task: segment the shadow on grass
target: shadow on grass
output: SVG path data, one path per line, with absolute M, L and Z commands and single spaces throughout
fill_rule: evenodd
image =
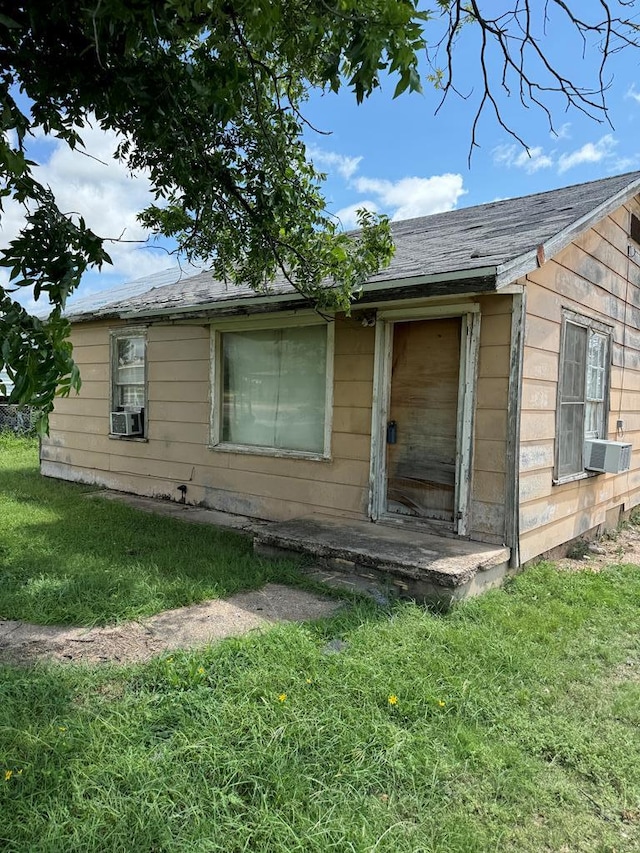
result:
M 4 518 L 0 554 L 3 582 L 0 591 L 0 615 L 38 623 L 87 625 L 102 624 L 145 616 L 164 610 L 259 587 L 267 582 L 300 582 L 300 573 L 296 561 L 270 561 L 254 557 L 250 538 L 240 534 L 144 513 L 122 504 L 84 497 L 91 488 L 42 478 L 35 468 L 4 468 L 0 490 L 0 517 Z

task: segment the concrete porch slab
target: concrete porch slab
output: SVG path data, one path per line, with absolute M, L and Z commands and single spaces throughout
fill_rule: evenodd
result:
M 292 552 L 306 554 L 332 571 L 359 577 L 385 586 L 391 593 L 424 601 L 446 608 L 455 602 L 500 585 L 509 573 L 510 548 L 491 545 L 427 533 L 408 528 L 351 520 L 345 521 L 320 515 L 312 515 L 283 522 L 270 524 L 254 533 L 254 548 L 257 553 L 270 557 L 283 556 Z

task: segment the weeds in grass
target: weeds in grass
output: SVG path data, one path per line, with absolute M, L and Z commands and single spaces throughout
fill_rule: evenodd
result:
M 508 587 L 464 604 L 447 615 L 434 615 L 413 604 L 397 604 L 385 611 L 364 601 L 331 619 L 308 625 L 282 625 L 192 652 L 175 652 L 134 668 L 37 666 L 0 671 L 0 849 L 9 853 L 112 853 L 119 851 L 261 853 L 461 853 L 561 851 L 635 853 L 640 847 L 640 575 L 636 566 L 615 566 L 599 573 L 560 573 L 544 562 L 517 577 Z M 26 603 L 19 587 L 36 577 L 43 621 L 77 611 L 103 618 L 94 601 L 106 596 L 110 613 L 126 613 L 128 595 L 141 610 L 180 595 L 198 595 L 215 574 L 216 588 L 257 580 L 266 567 L 244 569 L 240 581 L 228 577 L 217 561 L 252 563 L 242 540 L 220 543 L 208 529 L 132 515 L 115 505 L 87 503 L 80 487 L 40 481 L 33 470 L 33 449 L 25 446 L 25 461 L 12 457 L 1 510 L 20 511 L 29 536 L 12 527 L 3 545 L 2 570 L 13 576 L 2 604 L 7 616 Z M 98 555 L 104 544 L 111 565 L 122 565 L 124 594 L 111 597 L 113 584 L 100 585 Z M 56 560 L 56 547 L 75 569 L 63 572 Z M 83 597 L 81 570 L 87 564 L 90 595 Z M 179 544 L 165 563 L 160 552 L 175 539 Z M 188 569 L 177 566 L 188 554 Z
M 176 653 L 127 670 L 41 667 L 29 672 L 6 669 L 0 687 L 0 768 L 13 774 L 0 785 L 0 844 L 7 851 L 246 851 L 323 853 L 330 850 L 388 853 L 563 850 L 632 852 L 640 847 L 640 743 L 637 737 L 640 701 L 640 578 L 635 567 L 616 567 L 600 573 L 557 573 L 551 564 L 542 564 L 517 578 L 507 591 L 495 591 L 439 617 L 413 604 L 397 604 L 387 615 L 368 603 L 314 625 L 286 625 L 190 653 Z M 326 654 L 327 637 L 345 640 L 340 653 Z

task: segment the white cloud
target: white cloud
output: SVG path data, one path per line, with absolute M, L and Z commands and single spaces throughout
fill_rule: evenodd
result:
M 18 147 L 18 134 L 14 129 L 10 129 L 2 132 L 2 136 L 7 143 L 14 149 Z
M 625 95 L 626 98 L 630 98 L 634 100 L 638 103 L 640 103 L 640 92 L 636 91 L 635 84 L 632 83 Z
M 633 171 L 637 169 L 640 164 L 640 155 L 638 154 L 631 156 L 618 158 L 611 164 L 611 172 L 621 173 L 628 171 Z
M 373 201 L 369 199 L 351 204 L 337 211 L 336 217 L 346 230 L 358 227 L 357 216 L 357 212 L 363 208 L 374 213 L 378 212 L 378 205 Z
M 597 163 L 612 156 L 617 142 L 611 134 L 607 134 L 595 143 L 589 142 L 569 154 L 562 154 L 558 160 L 558 172 L 561 174 L 574 167 L 586 163 Z
M 147 233 L 136 220 L 136 214 L 152 200 L 149 179 L 143 174 L 132 175 L 126 166 L 113 158 L 113 153 L 118 143 L 118 138 L 114 132 L 105 132 L 97 128 L 84 128 L 82 134 L 85 144 L 84 153 L 72 150 L 60 143 L 56 144 L 50 157 L 38 170 L 38 180 L 51 186 L 59 206 L 64 212 L 75 211 L 82 214 L 90 228 L 105 237 L 129 240 L 145 240 Z
M 37 151 L 45 151 L 39 166 L 33 170 L 38 181 L 52 189 L 61 212 L 80 214 L 94 232 L 105 238 L 121 238 L 124 242 L 109 242 L 105 246 L 113 261 L 113 266 L 102 267 L 105 279 L 111 281 L 143 276 L 171 266 L 171 261 L 164 252 L 141 248 L 141 241 L 147 240 L 148 234 L 136 220 L 137 213 L 153 201 L 147 176 L 143 174 L 132 175 L 126 166 L 114 159 L 113 154 L 118 143 L 116 134 L 87 126 L 81 129 L 81 135 L 85 143 L 84 149 L 73 151 L 60 141 L 40 134 L 36 135 Z M 7 202 L 0 223 L 0 244 L 5 245 L 19 234 L 24 225 L 24 208 L 12 202 Z
M 494 164 L 505 167 L 523 169 L 527 174 L 532 174 L 542 169 L 556 167 L 559 175 L 579 165 L 593 163 L 605 163 L 614 171 L 621 171 L 627 168 L 633 168 L 637 161 L 636 157 L 615 158 L 615 150 L 618 143 L 612 134 L 606 134 L 595 142 L 589 142 L 574 150 L 558 155 L 555 150 L 547 153 L 540 145 L 526 150 L 512 143 L 499 145 L 492 151 Z M 571 126 L 567 123 L 561 126 L 557 133 L 559 139 L 569 139 L 568 128 Z
M 362 194 L 370 194 L 377 198 L 376 203 L 384 210 L 390 213 L 392 220 L 408 219 L 450 210 L 455 207 L 460 197 L 466 193 L 463 187 L 463 179 L 461 175 L 448 173 L 427 178 L 415 177 L 407 177 L 394 182 L 388 180 L 363 177 L 357 178 L 354 182 L 355 189 Z
M 544 153 L 542 148 L 538 146 L 521 152 L 516 159 L 515 164 L 517 167 L 524 168 L 527 173 L 534 173 L 543 168 L 550 168 L 553 164 L 553 159 L 548 155 Z
M 550 133 L 551 138 L 555 140 L 569 139 L 571 136 L 570 130 L 571 126 L 571 122 L 564 122 L 558 129 L 554 130 Z
M 374 212 L 384 212 L 394 220 L 409 219 L 453 209 L 462 195 L 466 194 L 461 174 L 446 174 L 427 177 L 405 177 L 396 181 L 357 175 L 363 157 L 352 157 L 311 147 L 306 150 L 316 166 L 333 169 L 346 181 L 348 189 L 365 197 L 360 201 L 356 201 L 343 207 L 335 215 L 346 229 L 357 227 L 356 212 L 363 208 Z
M 492 150 L 494 164 L 501 164 L 511 166 L 516 156 L 517 148 L 515 144 L 502 144 L 497 146 Z
M 522 149 L 513 143 L 508 145 L 500 145 L 495 148 L 493 152 L 494 163 L 498 165 L 504 165 L 510 168 L 515 168 L 524 169 L 528 174 L 532 174 L 544 168 L 552 167 L 554 163 L 552 156 L 544 152 L 543 148 L 539 146 L 527 149 Z
M 318 169 L 335 170 L 346 180 L 350 180 L 357 170 L 362 159 L 362 156 L 355 157 L 351 157 L 333 152 L 324 151 L 312 146 L 307 149 L 307 155 Z

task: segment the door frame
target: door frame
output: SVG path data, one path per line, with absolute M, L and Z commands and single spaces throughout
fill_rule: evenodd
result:
M 391 520 L 401 523 L 416 523 L 416 519 L 388 513 L 386 509 L 387 497 L 386 430 L 389 415 L 391 388 L 393 333 L 395 323 L 457 317 L 461 317 L 461 335 L 460 346 L 454 505 L 454 525 L 438 522 L 459 535 L 468 535 L 473 453 L 473 431 L 480 332 L 480 306 L 476 303 L 465 303 L 406 309 L 399 308 L 379 311 L 377 315 L 375 339 L 369 502 L 369 516 L 374 521 Z

